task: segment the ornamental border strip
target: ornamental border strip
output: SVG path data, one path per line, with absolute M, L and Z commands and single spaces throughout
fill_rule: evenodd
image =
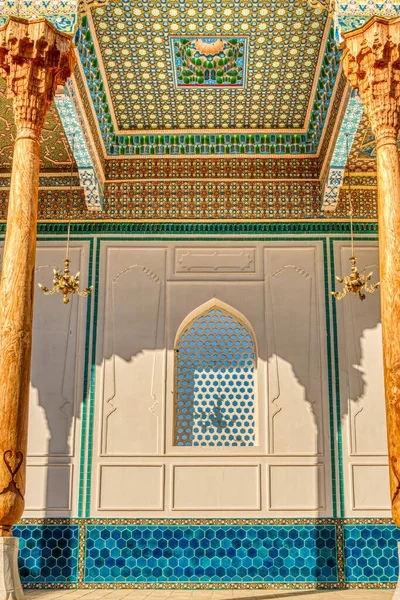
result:
M 217 234 L 230 234 L 234 233 L 241 234 L 287 233 L 308 234 L 312 233 L 319 234 L 333 234 L 350 233 L 350 220 L 334 221 L 333 220 L 307 221 L 229 222 L 125 222 L 115 221 L 105 222 L 89 221 L 71 222 L 71 234 L 120 233 L 135 234 L 184 234 L 195 235 L 200 233 Z M 38 222 L 37 234 L 48 233 L 56 233 L 65 234 L 68 230 L 68 221 L 46 222 Z M 354 231 L 358 234 L 378 233 L 378 224 L 376 220 L 354 221 Z M 6 222 L 0 222 L 0 233 L 4 233 L 6 229 Z
M 243 519 L 232 518 L 89 518 L 22 518 L 17 525 L 50 525 L 59 526 L 78 525 L 78 536 L 76 581 L 52 582 L 27 582 L 22 585 L 27 589 L 222 589 L 368 589 L 392 589 L 396 587 L 396 581 L 346 581 L 346 560 L 344 551 L 346 543 L 343 533 L 344 525 L 355 525 L 394 526 L 392 519 L 367 517 L 327 518 L 247 518 Z M 204 582 L 200 581 L 166 582 L 134 582 L 130 581 L 102 582 L 85 582 L 85 570 L 87 527 L 92 525 L 121 526 L 131 525 L 144 526 L 197 526 L 207 525 L 212 527 L 225 526 L 258 526 L 262 525 L 273 526 L 299 526 L 326 525 L 335 527 L 336 537 L 336 547 L 337 577 L 336 581 L 270 582 L 259 581 L 243 582 Z
M 91 525 L 205 525 L 215 526 L 220 525 L 325 525 L 334 525 L 340 523 L 346 525 L 395 525 L 393 519 L 389 517 L 286 517 L 264 518 L 260 517 L 250 518 L 230 518 L 216 517 L 212 518 L 186 517 L 99 517 L 41 517 L 43 518 L 24 517 L 18 521 L 17 525 L 75 525 L 80 524 Z

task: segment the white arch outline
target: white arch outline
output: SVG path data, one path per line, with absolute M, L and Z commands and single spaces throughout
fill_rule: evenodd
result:
M 179 340 L 184 330 L 190 326 L 195 320 L 213 308 L 219 308 L 236 318 L 248 331 L 252 338 L 255 351 L 255 363 L 257 366 L 258 358 L 258 351 L 257 340 L 254 329 L 249 320 L 241 312 L 230 305 L 214 297 L 191 311 L 182 321 L 178 328 L 174 341 L 174 349 L 176 349 Z

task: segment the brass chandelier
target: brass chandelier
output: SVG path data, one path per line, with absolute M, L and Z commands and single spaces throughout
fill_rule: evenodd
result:
M 80 290 L 79 285 L 80 281 L 80 271 L 74 276 L 70 274 L 69 266 L 71 261 L 69 257 L 70 234 L 71 224 L 71 218 L 69 218 L 68 225 L 68 233 L 67 240 L 66 257 L 64 260 L 64 270 L 57 271 L 56 269 L 53 269 L 53 288 L 51 289 L 38 283 L 40 288 L 45 295 L 51 295 L 57 292 L 62 293 L 64 305 L 69 303 L 69 295 L 76 293 L 82 297 L 87 297 L 93 289 L 93 285 L 84 290 Z M 73 167 L 75 133 L 74 132 L 72 142 L 71 162 L 70 183 L 70 200 L 72 203 L 72 189 Z
M 366 275 L 358 271 L 357 262 L 357 258 L 354 251 L 353 209 L 351 193 L 351 188 L 349 162 L 349 134 L 346 132 L 347 156 L 347 176 L 348 180 L 347 197 L 350 208 L 349 217 L 350 215 L 351 243 L 351 256 L 349 260 L 351 261 L 351 274 L 343 277 L 336 276 L 336 280 L 344 286 L 341 292 L 333 291 L 330 293 L 338 300 L 343 299 L 347 293 L 352 293 L 360 298 L 361 302 L 365 300 L 366 296 L 364 292 L 374 293 L 380 284 L 379 282 L 375 284 L 370 284 L 368 283 L 371 279 L 373 272 Z

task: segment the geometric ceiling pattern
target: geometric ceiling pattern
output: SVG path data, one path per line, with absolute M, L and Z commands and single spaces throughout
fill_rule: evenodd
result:
M 68 190 L 70 150 L 64 128 L 70 137 L 76 127 L 64 109 L 63 124 L 53 104 L 43 132 L 39 212 L 44 219 L 70 214 L 79 219 L 119 220 L 284 219 L 320 218 L 322 184 L 329 169 L 334 148 L 347 93 L 345 79 L 340 70 L 340 54 L 336 29 L 363 20 L 374 2 L 335 3 L 341 13 L 335 23 L 324 9 L 310 6 L 314 0 L 159 0 L 80 0 L 80 16 L 72 8 L 79 0 L 19 0 L 17 8 L 29 17 L 41 11 L 61 29 L 67 30 L 76 24 L 75 39 L 79 56 L 78 66 L 68 86 L 70 102 L 87 146 L 93 172 L 104 187 L 103 209 L 88 217 L 81 185 L 75 175 L 73 197 Z M 360 197 L 359 216 L 375 218 L 376 212 L 374 141 L 363 117 L 350 150 L 351 170 L 356 171 L 355 196 Z M 8 175 L 0 178 L 0 205 L 5 211 L 14 132 L 10 107 L 3 98 L 0 102 L 0 170 Z M 337 214 L 347 218 L 348 210 L 340 190 L 347 176 L 342 171 Z M 3 15 L 16 10 L 14 0 L 0 0 L 0 24 Z
M 121 0 L 93 9 L 92 15 L 118 128 L 127 131 L 147 130 L 166 131 L 187 130 L 292 130 L 306 128 L 306 117 L 327 19 L 327 11 L 311 9 L 307 1 L 272 0 L 232 2 L 227 0 L 182 2 L 178 0 L 156 3 L 149 0 L 131 1 Z M 176 87 L 171 40 L 183 36 L 195 37 L 201 42 L 210 38 L 215 42 L 227 36 L 247 37 L 248 41 L 247 82 L 243 89 L 188 87 Z

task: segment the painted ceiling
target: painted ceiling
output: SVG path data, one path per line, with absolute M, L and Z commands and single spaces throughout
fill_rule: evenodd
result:
M 41 156 L 42 173 L 39 211 L 42 218 L 119 219 L 239 219 L 243 220 L 321 218 L 324 173 L 329 166 L 347 102 L 346 82 L 340 71 L 340 54 L 334 22 L 323 8 L 311 6 L 310 0 L 159 0 L 81 0 L 82 14 L 74 20 L 69 19 L 78 0 L 46 0 L 46 7 L 53 7 L 47 16 L 62 30 L 74 29 L 79 62 L 63 100 L 52 106 L 43 133 Z M 350 158 L 353 170 L 358 172 L 359 216 L 375 218 L 374 143 L 363 117 L 354 136 Z M 14 133 L 10 103 L 0 96 L 0 172 L 9 174 Z M 79 129 L 84 164 L 76 157 L 79 178 L 75 178 L 72 199 L 68 189 L 71 139 Z M 96 205 L 97 212 L 88 212 L 88 193 L 83 182 L 90 177 L 92 191 L 101 188 L 102 199 Z M 27 17 L 35 16 L 40 1 L 20 0 Z M 349 211 L 340 188 L 335 216 L 346 217 Z M 6 207 L 6 184 L 0 182 L 0 205 Z M 12 11 L 12 0 L 0 0 L 0 22 L 5 7 Z
M 149 0 L 131 2 L 123 0 L 92 10 L 92 16 L 119 129 L 172 131 L 179 130 L 304 129 L 327 18 L 326 11 L 311 9 L 306 1 L 266 0 L 259 2 L 247 1 L 166 1 L 155 3 Z M 177 85 L 177 64 L 180 41 L 186 38 L 197 42 L 198 49 L 183 49 L 184 56 L 191 51 L 193 56 L 212 58 L 208 62 L 217 65 L 207 71 L 218 71 L 218 63 L 232 41 L 243 40 L 244 50 L 242 59 L 246 70 L 245 83 L 238 87 L 226 81 L 206 86 L 202 77 L 185 87 Z
M 148 0 L 133 3 L 121 0 L 93 8 L 82 20 L 76 38 L 82 67 L 107 155 L 241 154 L 316 154 L 319 148 L 339 69 L 340 53 L 334 41 L 334 29 L 324 9 L 311 9 L 307 1 L 284 0 L 197 2 L 164 1 L 156 4 Z

